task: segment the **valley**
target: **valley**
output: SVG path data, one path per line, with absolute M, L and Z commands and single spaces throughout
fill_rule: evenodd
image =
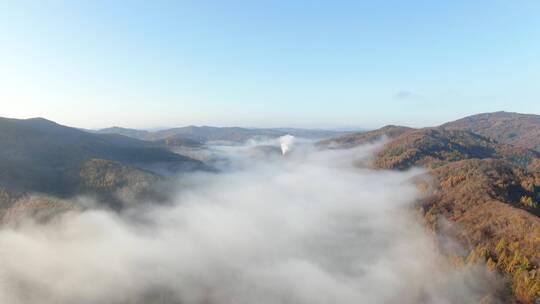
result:
M 261 134 L 241 135 L 205 135 L 205 139 L 191 137 L 142 140 L 119 134 L 104 134 L 65 127 L 43 119 L 18 120 L 0 119 L 2 153 L 0 163 L 3 167 L 0 183 L 2 225 L 6 227 L 24 227 L 29 219 L 46 226 L 70 214 L 77 218 L 93 211 L 118 214 L 129 227 L 133 223 L 124 216 L 135 213 L 137 217 L 145 218 L 156 210 L 173 210 L 183 216 L 185 195 L 195 193 L 212 204 L 227 204 L 228 196 L 241 198 L 243 205 L 233 205 L 239 213 L 257 203 L 258 191 L 267 191 L 262 180 L 267 179 L 279 189 L 279 178 L 294 179 L 299 183 L 308 182 L 303 175 L 311 176 L 313 186 L 287 189 L 293 196 L 270 201 L 282 200 L 284 220 L 292 216 L 301 221 L 304 216 L 286 214 L 297 208 L 301 192 L 305 207 L 322 202 L 329 208 L 335 203 L 349 202 L 345 210 L 362 207 L 368 201 L 377 199 L 366 194 L 365 190 L 358 192 L 358 203 L 353 197 L 339 195 L 341 190 L 328 190 L 333 182 L 323 176 L 313 179 L 311 170 L 319 167 L 338 179 L 336 187 L 341 187 L 342 174 L 352 174 L 345 183 L 363 188 L 369 184 L 361 174 L 396 175 L 404 183 L 415 189 L 400 206 L 388 205 L 392 212 L 405 212 L 408 217 L 387 215 L 382 209 L 360 209 L 357 224 L 363 223 L 362 217 L 380 216 L 393 218 L 392 222 L 375 229 L 386 229 L 420 215 L 422 224 L 415 229 L 430 231 L 426 234 L 418 232 L 426 244 L 410 250 L 425 250 L 430 238 L 444 260 L 425 266 L 431 272 L 451 270 L 458 277 L 477 268 L 475 275 L 494 282 L 475 291 L 467 290 L 462 301 L 534 303 L 540 296 L 540 281 L 536 274 L 540 261 L 540 170 L 540 154 L 529 141 L 525 144 L 477 133 L 470 127 L 452 123 L 436 127 L 419 129 L 397 126 L 387 126 L 376 130 L 333 136 L 320 130 L 305 138 L 272 134 L 264 138 Z M 494 113 L 462 119 L 475 127 L 477 118 L 484 123 L 502 115 L 520 119 L 519 115 Z M 519 137 L 529 136 L 519 133 L 518 121 L 505 121 Z M 391 193 L 401 195 L 398 185 L 390 185 L 378 178 L 381 187 L 395 188 Z M 367 240 L 361 234 L 348 241 L 361 244 Z M 327 216 L 314 205 L 302 212 L 322 212 L 319 216 Z M 238 178 L 224 189 L 220 187 L 230 178 Z M 367 253 L 356 249 L 348 254 L 363 256 Z M 412 293 L 409 300 L 416 303 L 420 294 Z M 161 222 L 149 228 L 161 233 Z M 245 200 L 241 194 L 243 188 L 252 198 Z M 327 239 L 336 246 L 344 246 L 339 240 Z M 186 228 L 182 225 L 174 228 L 181 235 Z M 447 288 L 454 283 L 449 281 L 436 288 Z M 281 221 L 280 217 L 266 218 L 260 220 Z M 211 195 L 205 188 L 219 187 Z M 399 260 L 413 253 L 401 252 Z M 275 238 L 274 232 L 259 231 Z M 251 213 L 241 220 L 253 220 Z M 353 267 L 355 262 L 350 261 L 345 267 Z M 402 297 L 404 293 L 398 292 L 393 296 Z M 440 293 L 425 297 L 441 297 Z M 366 298 L 357 294 L 354 299 Z

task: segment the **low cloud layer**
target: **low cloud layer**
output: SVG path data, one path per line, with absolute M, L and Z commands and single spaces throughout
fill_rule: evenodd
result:
M 431 239 L 414 215 L 413 203 L 418 194 L 409 179 L 420 172 L 392 172 L 353 168 L 352 161 L 369 159 L 378 146 L 367 146 L 356 149 L 336 151 L 293 150 L 283 156 L 264 158 L 252 158 L 236 151 L 234 160 L 239 166 L 229 166 L 228 172 L 194 174 L 179 181 L 177 198 L 171 205 L 152 208 L 134 209 L 121 214 L 100 210 L 68 213 L 47 224 L 26 223 L 14 228 L 5 228 L 0 231 L 0 303 L 49 303 L 62 304 L 85 303 L 218 303 L 222 304 L 283 303 L 460 303 L 479 299 L 492 288 L 483 273 L 474 269 L 453 269 L 439 256 Z

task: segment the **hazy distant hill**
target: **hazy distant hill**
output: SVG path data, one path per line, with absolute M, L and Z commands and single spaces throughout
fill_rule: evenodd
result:
M 92 134 L 73 128 L 62 126 L 46 119 L 38 118 L 23 120 L 0 118 L 0 187 L 11 193 L 39 192 L 62 196 L 71 195 L 86 190 L 95 190 L 100 178 L 119 188 L 133 182 L 131 175 L 137 174 L 139 179 L 154 180 L 156 175 L 141 169 L 153 168 L 157 163 L 162 168 L 179 171 L 196 169 L 204 166 L 200 162 L 171 152 L 152 143 L 114 134 Z
M 93 133 L 110 134 L 117 134 L 133 138 L 140 139 L 147 139 L 146 137 L 150 135 L 149 131 L 133 129 L 118 127 L 112 127 L 108 128 L 102 129 L 95 131 L 89 130 L 85 130 Z
M 373 164 L 376 168 L 405 170 L 415 166 L 425 167 L 431 178 L 418 180 L 418 186 L 426 196 L 419 203 L 427 225 L 441 236 L 441 246 L 457 265 L 480 263 L 493 270 L 499 271 L 508 280 L 513 299 L 520 303 L 538 303 L 540 299 L 540 194 L 540 153 L 523 146 L 536 147 L 536 144 L 525 144 L 526 139 L 535 140 L 537 116 L 499 112 L 473 116 L 435 128 L 415 129 L 391 126 L 369 132 L 352 134 L 320 142 L 317 146 L 325 148 L 349 148 L 386 136 L 390 139 L 378 153 Z M 446 247 L 445 239 L 449 234 L 463 246 L 464 252 L 452 246 Z M 478 131 L 482 136 L 469 130 Z
M 342 148 L 348 148 L 356 146 L 363 144 L 372 143 L 378 140 L 385 138 L 394 138 L 408 131 L 413 130 L 412 128 L 401 126 L 389 125 L 379 129 L 363 132 L 357 132 L 348 134 L 341 136 L 328 139 L 320 141 L 316 144 L 320 147 L 326 147 L 333 148 L 331 147 Z
M 442 125 L 443 127 L 453 129 L 459 129 L 468 130 L 484 136 L 492 138 L 500 142 L 521 146 L 533 149 L 540 150 L 540 115 L 514 113 L 506 112 L 496 112 L 494 113 L 486 113 L 470 116 Z
M 261 129 L 255 128 L 227 127 L 191 126 L 167 129 L 153 132 L 148 131 L 115 127 L 98 130 L 93 132 L 104 134 L 118 134 L 143 140 L 152 141 L 166 140 L 172 142 L 180 140 L 189 140 L 202 143 L 210 142 L 214 141 L 239 143 L 256 138 L 275 138 L 289 134 L 297 137 L 318 139 L 327 138 L 343 134 L 346 132 L 336 131 L 288 128 Z

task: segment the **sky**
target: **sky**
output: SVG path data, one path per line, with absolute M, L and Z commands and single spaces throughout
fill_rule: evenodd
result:
M 333 128 L 374 128 L 389 124 L 402 124 L 416 127 L 431 126 L 472 114 L 500 110 L 540 114 L 540 1 L 312 1 L 75 1 L 4 1 L 0 2 L 0 116 L 20 118 L 43 117 L 68 125 L 89 128 L 116 126 L 147 128 L 190 125 Z

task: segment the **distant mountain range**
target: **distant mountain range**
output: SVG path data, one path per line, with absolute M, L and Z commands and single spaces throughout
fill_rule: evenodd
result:
M 111 128 L 92 132 L 64 126 L 42 118 L 24 119 L 0 118 L 0 184 L 1 198 L 9 197 L 14 198 L 29 193 L 39 193 L 61 197 L 67 197 L 78 194 L 96 193 L 110 196 L 122 189 L 133 188 L 154 183 L 163 176 L 199 169 L 208 169 L 207 165 L 198 160 L 170 151 L 167 147 L 179 151 L 178 147 L 185 149 L 200 149 L 205 143 L 214 142 L 239 143 L 256 138 L 273 138 L 292 133 L 300 137 L 315 138 L 327 137 L 344 133 L 321 130 L 287 129 L 264 129 L 201 127 L 189 127 L 164 130 L 153 132 L 120 128 Z M 189 150 L 187 154 L 192 153 L 194 157 L 200 150 Z
M 536 115 L 500 112 L 471 116 L 433 128 L 415 129 L 396 126 L 389 126 L 369 132 L 357 133 L 319 142 L 318 146 L 322 148 L 348 148 L 386 138 L 387 142 L 377 154 L 372 166 L 376 168 L 404 170 L 414 167 L 424 167 L 428 172 L 429 179 L 418 179 L 417 184 L 425 196 L 419 204 L 427 225 L 440 236 L 442 248 L 457 265 L 479 264 L 503 274 L 511 291 L 508 299 L 513 303 L 538 303 L 540 299 L 540 191 L 540 116 Z M 460 242 L 466 252 L 445 245 L 444 239 L 449 235 Z
M 267 128 L 269 129 L 255 128 L 227 127 L 192 126 L 174 128 L 156 131 L 150 131 L 113 127 L 89 132 L 94 132 L 100 134 L 117 134 L 148 141 L 161 141 L 167 143 L 174 143 L 189 140 L 193 144 L 197 143 L 218 142 L 241 143 L 251 139 L 260 138 L 275 138 L 289 134 L 298 137 L 316 139 L 329 138 L 345 134 L 348 132 L 313 129 L 279 128 Z

